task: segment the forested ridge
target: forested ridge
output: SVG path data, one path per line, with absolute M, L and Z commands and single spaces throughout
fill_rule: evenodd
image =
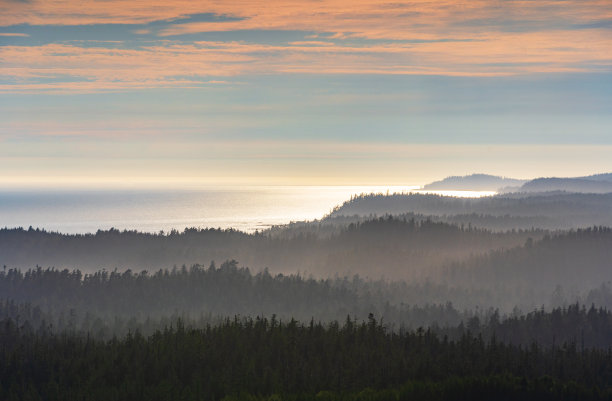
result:
M 94 271 L 100 269 L 156 269 L 176 266 L 208 263 L 212 260 L 235 259 L 246 265 L 256 269 L 268 268 L 272 271 L 285 273 L 306 272 L 325 277 L 334 274 L 358 274 L 376 278 L 383 276 L 398 278 L 411 278 L 445 262 L 496 249 L 513 247 L 522 244 L 530 237 L 537 239 L 545 234 L 542 230 L 516 230 L 503 233 L 427 220 L 393 218 L 389 216 L 347 225 L 334 235 L 322 237 L 310 232 L 294 235 L 248 234 L 233 230 L 207 229 L 189 229 L 155 234 L 111 229 L 93 234 L 73 235 L 54 233 L 33 229 L 0 229 L 0 265 L 28 268 L 36 265 Z
M 0 292 L 6 299 L 0 303 L 0 317 L 23 318 L 38 326 L 44 320 L 61 330 L 68 328 L 110 335 L 138 327 L 149 333 L 169 318 L 180 318 L 209 323 L 219 317 L 236 315 L 247 316 L 275 314 L 281 318 L 316 319 L 327 321 L 342 319 L 347 315 L 362 318 L 373 312 L 389 323 L 414 327 L 436 324 L 440 326 L 457 325 L 473 315 L 473 311 L 456 309 L 448 299 L 469 296 L 464 290 L 430 284 L 409 284 L 404 282 L 372 281 L 355 276 L 318 279 L 298 275 L 272 275 L 266 271 L 255 273 L 233 261 L 226 261 L 218 268 L 213 262 L 207 267 L 197 265 L 152 272 L 106 271 L 84 274 L 77 270 L 72 271 L 38 267 L 23 272 L 16 269 L 0 270 Z M 422 301 L 427 296 L 446 300 L 438 303 Z
M 393 219 L 411 221 L 428 221 L 447 224 L 464 228 L 478 228 L 499 233 L 512 230 L 537 232 L 560 229 L 553 218 L 544 216 L 490 215 L 492 214 L 474 213 L 435 215 L 410 212 L 379 215 L 373 213 L 367 214 L 338 215 L 334 214 L 326 216 L 320 220 L 293 222 L 285 225 L 275 226 L 268 229 L 263 233 L 269 234 L 273 237 L 284 237 L 302 235 L 313 235 L 321 237 L 330 237 L 343 231 L 351 223 L 355 224 L 392 216 Z
M 281 320 L 297 319 L 301 321 L 315 320 L 325 322 L 340 320 L 347 316 L 364 320 L 373 312 L 391 330 L 425 327 L 457 339 L 467 330 L 487 337 L 496 334 L 502 341 L 525 345 L 535 341 L 542 345 L 579 339 L 585 346 L 607 347 L 612 345 L 612 314 L 605 308 L 591 306 L 587 308 L 577 303 L 561 307 L 504 313 L 493 307 L 477 309 L 459 309 L 451 303 L 406 303 L 401 294 L 417 291 L 427 292 L 440 291 L 451 297 L 452 292 L 444 287 L 419 287 L 401 283 L 365 280 L 357 276 L 329 279 L 304 278 L 298 275 L 272 275 L 267 272 L 252 274 L 248 268 L 238 267 L 237 261 L 227 261 L 217 268 L 214 263 L 207 268 L 197 265 L 187 268 L 160 270 L 151 274 L 143 272 L 100 271 L 89 275 L 76 271 L 37 268 L 23 272 L 13 269 L 0 272 L 0 292 L 5 298 L 0 301 L 0 319 L 12 319 L 32 327 L 46 327 L 56 332 L 66 331 L 106 338 L 138 330 L 144 334 L 149 334 L 180 319 L 194 327 L 216 324 L 228 316 L 276 316 Z M 609 294 L 611 288 L 603 287 Z
M 407 213 L 442 216 L 465 215 L 473 214 L 500 217 L 526 217 L 534 219 L 530 226 L 553 229 L 568 229 L 596 225 L 612 226 L 612 193 L 597 194 L 587 193 L 571 193 L 559 191 L 555 192 L 529 193 L 511 193 L 479 198 L 461 198 L 430 194 L 365 194 L 355 197 L 334 209 L 330 216 L 350 216 L 355 215 L 366 216 L 399 215 Z
M 571 292 L 578 289 L 593 288 L 612 281 L 612 229 L 605 227 L 592 227 L 585 229 L 573 230 L 555 235 L 547 235 L 537 242 L 529 240 L 523 246 L 510 249 L 493 251 L 485 255 L 479 255 L 467 261 L 457 261 L 445 266 L 443 276 L 453 283 L 466 286 L 477 285 L 500 288 L 525 288 L 534 293 L 550 291 L 551 282 L 557 286 L 557 296 L 563 296 L 563 291 Z M 578 273 L 581 280 L 575 279 Z
M 238 260 L 255 274 L 268 270 L 270 275 L 328 278 L 361 276 L 371 281 L 390 281 L 395 283 L 384 297 L 397 303 L 418 304 L 452 302 L 461 308 L 498 307 L 507 311 L 517 306 L 526 310 L 542 305 L 559 306 L 577 301 L 612 307 L 609 285 L 612 280 L 612 229 L 602 227 L 554 232 L 539 230 L 519 230 L 497 233 L 487 230 L 436 222 L 389 217 L 349 224 L 337 234 L 325 236 L 304 233 L 286 237 L 260 234 L 247 234 L 231 230 L 193 229 L 165 234 L 153 234 L 112 230 L 86 235 L 67 235 L 36 230 L 12 229 L 0 230 L 0 262 L 9 269 L 22 266 L 26 270 L 36 265 L 71 271 L 77 269 L 86 274 L 105 268 L 107 272 L 155 272 L 178 266 L 208 265 L 212 260 Z M 574 280 L 578 271 L 582 280 Z

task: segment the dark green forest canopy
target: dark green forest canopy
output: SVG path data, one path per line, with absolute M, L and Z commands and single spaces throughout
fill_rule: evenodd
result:
M 17 326 L 13 320 L 0 321 L 0 395 L 3 399 L 122 400 L 146 399 L 151 400 L 310 399 L 385 400 L 430 399 L 448 400 L 463 399 L 573 399 L 612 399 L 612 349 L 585 348 L 574 340 L 544 348 L 533 342 L 527 347 L 504 344 L 495 337 L 486 338 L 466 332 L 457 341 L 442 337 L 429 330 L 390 332 L 371 315 L 365 323 L 349 319 L 342 325 L 335 322 L 325 325 L 313 322 L 303 324 L 293 320 L 284 323 L 272 318 L 227 319 L 222 324 L 201 329 L 189 329 L 180 322 L 146 338 L 137 332 L 122 339 L 102 341 L 86 336 L 52 333 L 43 328 L 36 330 Z

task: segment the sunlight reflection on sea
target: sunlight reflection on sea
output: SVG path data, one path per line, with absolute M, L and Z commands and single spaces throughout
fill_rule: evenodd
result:
M 180 231 L 187 227 L 197 227 L 232 228 L 248 232 L 265 229 L 271 226 L 297 221 L 320 219 L 354 195 L 374 193 L 386 194 L 416 192 L 425 192 L 451 196 L 472 197 L 491 195 L 495 192 L 455 191 L 422 191 L 416 186 L 268 186 L 264 187 L 221 187 L 193 190 L 43 190 L 0 191 L 0 227 L 31 227 L 67 233 L 85 233 L 112 228 L 156 232 L 176 229 Z

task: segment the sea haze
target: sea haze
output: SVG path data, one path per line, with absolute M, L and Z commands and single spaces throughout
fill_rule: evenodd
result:
M 349 198 L 352 194 L 366 192 L 399 191 L 410 187 L 335 187 L 331 186 L 309 187 L 286 186 L 282 187 L 223 187 L 189 190 L 60 190 L 0 191 L 0 227 L 31 227 L 67 233 L 83 233 L 112 228 L 136 230 L 150 232 L 166 231 L 188 227 L 210 227 L 233 228 L 250 232 L 295 220 L 316 219 L 330 212 L 331 208 Z
M 85 233 L 112 228 L 151 232 L 168 231 L 173 229 L 182 230 L 187 227 L 198 227 L 231 228 L 251 232 L 294 221 L 319 219 L 354 195 L 364 193 L 388 193 L 414 191 L 415 186 L 256 186 L 250 187 L 220 187 L 191 190 L 0 190 L 0 227 L 31 227 L 66 233 Z M 485 192 L 479 193 L 454 191 L 455 196 L 489 194 Z

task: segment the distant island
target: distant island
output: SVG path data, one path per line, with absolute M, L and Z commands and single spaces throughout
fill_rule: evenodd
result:
M 422 189 L 429 190 L 456 190 L 479 191 L 496 191 L 502 187 L 519 186 L 525 184 L 528 180 L 523 180 L 485 174 L 470 174 L 472 175 L 460 176 L 452 176 L 425 185 Z
M 532 193 L 555 192 L 590 193 L 612 193 L 612 173 L 607 173 L 578 177 L 542 177 L 530 180 L 525 180 L 491 175 L 478 173 L 464 176 L 450 176 L 441 180 L 427 184 L 422 187 L 423 190 L 447 190 L 480 191 L 494 191 L 502 193 L 522 193 L 527 192 Z

